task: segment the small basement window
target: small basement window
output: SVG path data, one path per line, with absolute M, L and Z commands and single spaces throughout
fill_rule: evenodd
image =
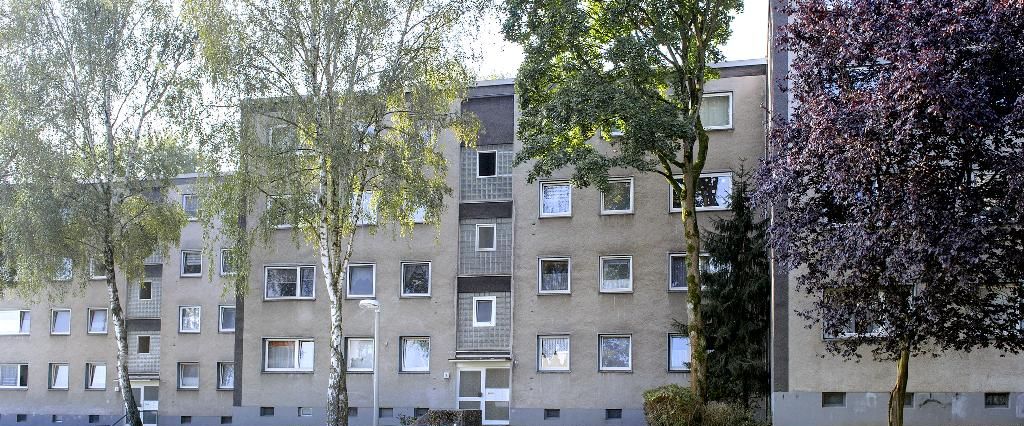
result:
M 621 419 L 622 417 L 622 409 L 606 409 L 606 419 Z
M 823 392 L 822 395 L 821 407 L 845 407 L 845 398 L 846 394 L 843 392 Z
M 560 418 L 560 409 L 545 409 L 544 412 L 544 419 L 555 419 Z
M 999 392 L 995 393 L 985 393 L 984 396 L 985 408 L 1009 408 L 1009 393 L 1003 392 Z
M 274 416 L 274 407 L 260 407 L 260 416 L 264 416 L 265 417 L 270 416 Z

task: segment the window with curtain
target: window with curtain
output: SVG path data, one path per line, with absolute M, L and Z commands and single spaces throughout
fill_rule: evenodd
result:
M 570 259 L 566 258 L 544 258 L 539 260 L 540 278 L 540 284 L 539 289 L 541 293 L 568 293 L 570 290 Z
M 424 372 L 429 371 L 430 347 L 429 338 L 425 337 L 401 337 L 402 344 L 401 363 L 401 371 L 408 372 Z
M 725 93 L 708 93 L 703 95 L 700 111 L 701 122 L 705 129 L 711 130 L 716 129 L 727 129 L 732 127 L 732 94 L 727 92 Z
M 7 388 L 14 388 L 27 387 L 28 371 L 28 364 L 0 364 L 0 387 Z
M 201 276 L 202 270 L 202 260 L 201 251 L 197 250 L 183 250 L 181 253 L 181 276 L 192 277 L 197 276 Z
M 402 286 L 402 296 L 430 296 L 430 262 L 410 262 L 402 264 L 403 279 Z
M 369 264 L 364 264 L 358 265 L 354 264 L 349 266 L 347 279 L 348 285 L 348 297 L 373 297 L 375 292 L 375 265 Z
M 732 188 L 732 175 L 729 171 L 724 173 L 714 173 L 702 174 L 698 179 L 697 184 L 697 188 L 694 194 L 695 198 L 696 211 L 713 210 L 726 210 L 730 208 L 730 203 L 729 199 Z M 681 211 L 681 203 L 677 198 L 674 188 L 670 188 L 671 204 L 670 211 L 677 212 Z M 682 185 L 682 178 L 675 178 Z
M 182 389 L 198 389 L 199 385 L 199 363 L 178 363 L 178 387 Z
M 89 309 L 89 324 L 88 333 L 98 333 L 102 334 L 107 332 L 107 309 L 99 308 Z
M 99 363 L 86 363 L 86 389 L 105 389 L 106 385 L 106 365 Z
M 274 266 L 265 268 L 265 299 L 312 299 L 314 296 L 314 280 L 315 266 Z
M 68 389 L 68 383 L 69 365 L 65 363 L 52 363 L 50 366 L 50 389 Z
M 609 180 L 608 188 L 602 192 L 601 205 L 602 214 L 618 214 L 631 213 L 633 210 L 633 178 L 614 178 Z
M 219 332 L 235 332 L 235 306 L 219 306 Z
M 234 362 L 218 362 L 218 389 L 234 389 Z
M 0 312 L 0 335 L 6 335 L 29 334 L 30 324 L 30 311 L 24 310 L 4 310 Z
M 599 338 L 599 369 L 603 371 L 631 370 L 631 337 L 627 335 L 601 335 Z
M 179 332 L 186 333 L 196 333 L 200 332 L 201 307 L 197 306 L 183 306 L 179 308 L 180 321 Z
M 571 215 L 571 185 L 567 182 L 543 182 L 540 184 L 541 192 L 541 206 L 540 217 L 567 216 Z
M 689 337 L 681 334 L 671 334 L 669 337 L 669 369 L 672 371 L 689 371 L 691 362 L 690 343 Z
M 603 257 L 601 260 L 601 292 L 627 292 L 632 290 L 632 257 Z
M 52 310 L 51 334 L 70 334 L 70 330 L 71 310 Z
M 364 372 L 373 371 L 373 338 L 350 338 L 347 340 L 348 350 L 348 371 Z
M 570 340 L 569 336 L 540 336 L 538 339 L 538 370 L 543 371 L 569 371 Z
M 264 367 L 266 371 L 313 371 L 314 349 L 314 343 L 312 340 L 300 339 L 266 339 L 265 356 L 265 360 Z

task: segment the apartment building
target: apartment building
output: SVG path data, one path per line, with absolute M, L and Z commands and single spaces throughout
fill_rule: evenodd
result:
M 458 107 L 476 113 L 484 128 L 476 147 L 464 147 L 450 134 L 442 135 L 444 155 L 449 159 L 448 185 L 456 190 L 438 228 L 418 224 L 409 238 L 360 229 L 345 288 L 344 309 L 351 425 L 370 425 L 373 417 L 372 378 L 378 373 L 380 425 L 398 425 L 402 416 L 418 416 L 430 409 L 480 409 L 487 425 L 643 425 L 641 392 L 661 384 L 688 384 L 689 341 L 685 335 L 674 334 L 672 319 L 686 321 L 684 250 L 678 207 L 673 205 L 669 186 L 661 177 L 618 169 L 609 192 L 569 186 L 563 173 L 531 184 L 526 179 L 527 166 L 513 167 L 513 158 L 520 146 L 514 135 L 518 112 L 512 80 L 479 82 Z M 129 320 L 130 372 L 146 425 L 322 425 L 329 369 L 328 305 L 321 266 L 310 246 L 296 243 L 287 223 L 274 232 L 271 243 L 253 252 L 248 293 L 238 296 L 224 292 L 228 270 L 218 243 L 203 242 L 199 223 L 190 223 L 183 231 L 181 245 L 164 258 L 148 258 L 146 280 L 121 284 Z M 99 319 L 106 302 L 105 287 L 99 280 L 59 301 L 30 304 L 13 299 L 0 302 L 0 424 L 111 424 L 122 415 L 114 370 L 113 337 Z M 697 217 L 702 225 L 729 211 L 726 195 L 741 161 L 752 167 L 763 153 L 766 63 L 762 60 L 719 64 L 720 79 L 708 82 L 704 118 L 712 137 Z M 198 202 L 189 177 L 182 177 L 172 194 L 190 211 Z M 377 366 L 374 361 L 373 312 L 360 309 L 359 302 L 370 298 L 380 302 Z M 263 138 L 274 139 L 274 119 L 251 115 L 244 120 Z
M 820 327 L 806 328 L 807 323 L 793 313 L 811 306 L 812 301 L 796 289 L 796 278 L 801 271 L 774 270 L 772 280 L 771 400 L 774 425 L 807 425 L 852 426 L 885 424 L 890 391 L 896 379 L 896 363 L 873 361 L 868 353 L 858 362 L 831 355 L 825 348 L 825 337 Z M 916 357 L 911 359 L 904 424 L 918 426 L 972 425 L 1000 426 L 1021 425 L 1024 421 L 1024 357 L 987 348 L 966 353 L 947 352 L 938 357 Z M 793 102 L 787 91 L 790 52 L 773 45 L 768 56 L 768 104 L 771 117 L 787 117 Z M 771 0 L 770 33 L 774 39 L 780 35 L 789 19 L 785 11 L 786 1 Z

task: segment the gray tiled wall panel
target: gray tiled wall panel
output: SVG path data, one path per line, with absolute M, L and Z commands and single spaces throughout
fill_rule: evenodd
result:
M 457 341 L 457 350 L 463 351 L 468 350 L 509 350 L 511 339 L 511 292 L 492 292 L 490 293 L 459 293 L 458 298 Z M 492 296 L 496 297 L 495 327 L 473 327 L 473 297 Z
M 512 263 L 512 239 L 513 231 L 511 218 L 499 218 L 495 219 L 466 219 L 460 220 L 459 242 L 459 275 L 511 275 Z M 476 251 L 476 224 L 496 224 L 496 242 L 494 251 Z
M 138 281 L 128 286 L 128 298 L 126 312 L 127 318 L 160 318 L 161 292 L 161 281 L 158 279 L 152 279 L 152 296 L 151 300 L 139 300 L 139 295 L 140 287 Z
M 129 353 L 128 366 L 129 373 L 158 373 L 160 361 L 160 330 L 154 330 L 148 331 L 144 330 L 128 331 L 128 349 Z M 138 354 L 138 335 L 151 335 L 150 350 L 149 354 Z
M 480 148 L 484 151 L 497 150 L 496 176 L 479 178 L 477 166 L 477 149 L 462 147 L 460 166 L 460 201 L 479 201 L 508 200 L 512 198 L 512 165 L 515 153 L 511 144 L 493 145 Z

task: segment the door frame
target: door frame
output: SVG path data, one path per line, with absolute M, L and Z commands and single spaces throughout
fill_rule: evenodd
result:
M 139 398 L 136 402 L 140 413 L 140 417 L 144 418 L 144 412 L 153 412 L 155 417 L 159 422 L 159 415 L 157 414 L 159 411 L 159 381 L 155 380 L 132 380 L 132 391 L 134 392 L 135 388 L 139 390 Z M 148 387 L 157 387 L 157 399 L 148 407 L 146 403 L 145 390 Z M 157 423 L 146 423 L 143 419 L 143 426 L 157 426 Z
M 481 417 L 482 425 L 508 425 L 510 420 L 486 420 L 485 405 L 486 401 L 496 401 L 507 402 L 509 405 L 509 417 L 511 417 L 511 398 L 512 376 L 512 365 L 510 361 L 504 360 L 496 360 L 494 361 L 482 361 L 457 363 L 456 366 L 455 396 L 456 408 L 459 408 L 461 402 L 478 402 L 481 413 Z M 505 398 L 487 398 L 486 377 L 488 369 L 507 369 L 509 372 L 509 387 L 504 394 Z M 475 371 L 479 372 L 480 387 L 480 396 L 476 397 L 464 397 L 460 395 L 462 380 L 462 371 Z

